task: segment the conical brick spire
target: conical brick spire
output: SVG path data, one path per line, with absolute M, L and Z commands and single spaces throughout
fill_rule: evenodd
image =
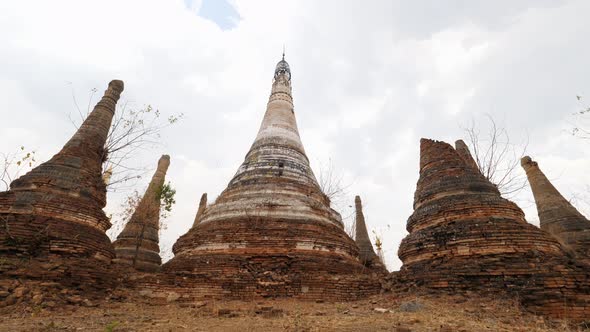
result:
M 106 204 L 106 195 L 105 184 L 101 177 L 102 171 L 102 164 L 108 155 L 104 148 L 117 102 L 123 89 L 123 82 L 119 80 L 110 81 L 109 86 L 104 95 L 74 135 L 65 145 L 60 152 L 50 160 L 40 165 L 15 181 L 11 185 L 11 191 L 17 191 L 35 189 L 51 192 L 58 192 L 85 199 L 93 200 L 99 204 L 102 209 Z M 102 224 L 103 230 L 109 229 L 110 225 Z
M 288 296 L 317 297 L 320 292 L 326 293 L 325 298 L 355 298 L 359 292 L 347 292 L 336 290 L 340 288 L 351 288 L 348 277 L 353 278 L 351 272 L 365 270 L 358 257 L 358 249 L 354 242 L 344 231 L 340 215 L 330 207 L 330 200 L 321 190 L 311 169 L 298 132 L 291 93 L 291 73 L 288 63 L 283 59 L 277 64 L 267 108 L 258 133 L 244 161 L 226 188 L 213 203 L 207 207 L 199 218 L 199 222 L 177 241 L 172 249 L 176 256 L 162 267 L 166 271 L 193 275 L 192 281 L 187 281 L 187 287 L 194 289 L 208 278 L 206 290 L 216 286 L 231 289 L 223 296 L 243 298 L 255 296 Z M 346 275 L 339 284 L 328 284 L 321 281 L 331 275 Z M 377 285 L 368 283 L 362 292 L 377 291 Z
M 130 219 L 121 233 L 113 244 L 116 252 L 116 262 L 132 266 L 138 270 L 147 271 L 154 271 L 158 269 L 161 264 L 160 250 L 159 245 L 159 224 L 161 200 L 160 194 L 165 181 L 166 172 L 170 164 L 170 157 L 167 155 L 163 155 L 158 162 L 157 168 L 147 189 Z
M 375 252 L 374 252 L 372 244 L 370 240 L 365 221 L 364 215 L 362 209 L 362 204 L 360 196 L 356 196 L 355 199 L 355 241 L 359 249 L 359 256 L 361 260 L 366 266 L 371 267 L 376 267 L 380 269 L 384 269 L 384 268 Z
M 12 183 L 9 191 L 0 194 L 0 217 L 9 224 L 8 228 L 2 227 L 0 231 L 0 254 L 9 254 L 28 255 L 34 257 L 45 257 L 56 255 L 66 258 L 82 257 L 93 258 L 109 261 L 114 257 L 113 247 L 105 233 L 111 224 L 102 209 L 106 203 L 106 186 L 102 179 L 102 164 L 106 157 L 104 148 L 117 102 L 123 89 L 123 81 L 115 80 L 110 82 L 104 95 L 77 131 L 61 150 L 48 161 L 38 166 Z M 93 263 L 91 259 L 82 259 L 76 263 L 87 265 L 98 271 L 80 271 L 80 281 L 97 276 L 94 272 L 103 277 L 100 264 Z M 69 275 L 75 275 L 79 272 L 74 266 L 70 265 Z M 67 264 L 74 264 L 72 260 Z
M 207 206 L 207 193 L 203 193 L 200 200 L 198 209 L 193 223 L 193 227 L 197 225 L 199 223 L 202 216 Z
M 590 304 L 586 301 L 590 293 L 590 280 L 586 268 L 572 263 L 558 242 L 546 233 L 525 221 L 523 212 L 513 203 L 501 197 L 496 187 L 464 160 L 463 156 L 447 143 L 422 139 L 420 146 L 420 174 L 414 200 L 414 213 L 408 218 L 407 229 L 410 234 L 402 241 L 398 253 L 403 265 L 399 275 L 401 283 L 407 286 L 412 284 L 439 290 L 454 292 L 465 290 L 473 291 L 517 293 L 527 308 L 554 317 L 567 317 L 573 320 L 582 320 L 590 314 Z
M 457 152 L 459 155 L 467 165 L 471 167 L 475 170 L 479 170 L 478 166 L 473 157 L 468 147 L 463 140 L 457 140 L 455 143 L 455 148 Z
M 539 168 L 538 164 L 529 157 L 526 156 L 521 159 L 521 164 L 526 172 L 536 203 L 541 228 L 556 237 L 565 247 L 573 252 L 581 259 L 590 260 L 590 221 L 585 217 L 567 200 L 558 191 Z

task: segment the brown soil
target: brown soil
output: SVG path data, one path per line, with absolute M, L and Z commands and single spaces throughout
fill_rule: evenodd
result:
M 104 302 L 94 307 L 65 305 L 52 308 L 32 305 L 18 304 L 0 309 L 0 331 L 6 331 L 241 331 L 426 331 L 466 332 L 477 331 L 575 331 L 584 330 L 579 326 L 568 326 L 566 321 L 552 322 L 521 310 L 515 301 L 500 301 L 475 297 L 470 299 L 459 297 L 407 296 L 403 298 L 384 295 L 361 301 L 341 303 L 322 303 L 291 300 L 267 300 L 248 302 L 210 300 L 201 302 L 156 304 L 145 298 L 129 298 L 122 302 Z

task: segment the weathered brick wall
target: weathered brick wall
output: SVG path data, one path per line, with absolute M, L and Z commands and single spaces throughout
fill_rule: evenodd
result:
M 116 254 L 116 263 L 129 265 L 139 270 L 148 271 L 157 271 L 161 265 L 161 261 L 159 243 L 159 230 L 161 198 L 159 196 L 165 181 L 165 176 L 170 163 L 170 156 L 164 155 L 159 159 L 157 168 L 146 190 L 135 211 L 126 225 L 113 244 Z
M 153 275 L 146 275 L 133 281 L 129 286 L 141 290 L 151 290 L 154 294 L 178 293 L 186 300 L 200 300 L 208 298 L 243 300 L 251 300 L 263 298 L 272 298 L 289 297 L 307 300 L 317 300 L 338 301 L 355 300 L 379 293 L 381 289 L 380 276 L 359 265 L 357 261 L 344 258 L 336 261 L 331 253 L 295 250 L 287 252 L 283 249 L 269 248 L 263 251 L 256 249 L 231 250 L 187 255 L 165 265 L 164 273 Z
M 202 216 L 204 212 L 207 207 L 207 193 L 203 193 L 200 199 L 198 209 L 193 222 L 193 227 L 197 225 L 199 223 Z
M 420 174 L 415 195 L 414 212 L 408 219 L 407 229 L 410 234 L 402 241 L 398 254 L 403 263 L 401 271 L 396 276 L 399 285 L 409 284 L 451 292 L 473 290 L 516 294 L 530 310 L 553 317 L 564 317 L 574 320 L 583 320 L 590 316 L 590 270 L 588 266 L 574 260 L 566 253 L 559 243 L 545 232 L 526 222 L 523 212 L 513 203 L 500 197 L 498 190 L 468 163 L 447 143 L 423 139 L 421 143 Z
M 290 75 L 286 62 L 282 61 L 278 65 L 266 112 L 257 136 L 243 163 L 224 191 L 213 204 L 201 211 L 197 223 L 174 244 L 175 257 L 161 269 L 168 274 L 176 276 L 174 280 L 198 293 L 203 285 L 213 293 L 228 298 L 274 297 L 279 296 L 309 297 L 354 298 L 366 293 L 376 293 L 381 289 L 376 278 L 368 277 L 373 274 L 365 268 L 359 259 L 359 250 L 354 242 L 344 231 L 340 215 L 330 207 L 330 200 L 321 190 L 311 169 L 298 133 L 291 95 Z M 362 279 L 371 278 L 365 287 L 352 287 L 351 275 L 362 274 Z
M 382 262 L 375 252 L 371 243 L 367 229 L 360 196 L 355 196 L 355 242 L 359 249 L 359 258 L 364 265 L 370 268 L 383 273 L 387 272 Z
M 546 177 L 537 164 L 529 157 L 527 156 L 521 159 L 521 164 L 525 170 L 535 199 L 541 228 L 551 234 L 579 259 L 584 261 L 590 264 L 590 221 L 577 210 L 569 201 L 565 199 Z
M 105 272 L 114 256 L 113 247 L 105 232 L 111 225 L 102 209 L 106 203 L 106 189 L 101 177 L 102 163 L 105 157 L 104 146 L 118 99 L 123 89 L 123 81 L 111 81 L 105 94 L 74 135 L 59 152 L 48 161 L 38 166 L 12 183 L 9 191 L 0 193 L 0 256 L 9 261 L 21 258 L 29 260 L 49 261 L 60 264 L 61 268 L 37 275 L 24 268 L 18 268 L 10 273 L 1 274 L 5 277 L 23 277 L 45 279 L 53 278 L 62 283 L 86 282 L 98 286 L 111 283 L 114 276 Z

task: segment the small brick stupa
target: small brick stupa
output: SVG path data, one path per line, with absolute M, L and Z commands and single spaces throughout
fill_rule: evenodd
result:
M 204 212 L 207 207 L 207 193 L 203 193 L 199 202 L 199 204 L 197 212 L 193 223 L 193 227 L 197 225 L 199 223 L 202 216 Z
M 512 202 L 501 197 L 498 189 L 467 161 L 465 153 L 460 153 L 447 143 L 422 138 L 420 148 L 420 176 L 414 198 L 414 213 L 408 218 L 407 229 L 410 234 L 402 241 L 398 252 L 403 265 L 399 274 L 401 283 L 411 284 L 441 291 L 455 292 L 464 290 L 489 292 L 495 294 L 503 291 L 517 293 L 525 306 L 531 311 L 550 316 L 579 320 L 590 318 L 590 278 L 588 269 L 572 260 L 557 241 L 543 231 L 525 221 L 523 211 Z
M 167 155 L 163 155 L 158 162 L 157 168 L 144 194 L 128 222 L 113 244 L 116 252 L 116 258 L 115 262 L 131 266 L 138 270 L 145 271 L 155 271 L 159 269 L 161 262 L 159 243 L 159 224 L 161 201 L 160 194 L 165 181 L 166 172 L 170 164 L 170 157 Z
M 369 237 L 362 208 L 362 204 L 360 196 L 355 196 L 355 241 L 359 249 L 359 256 L 362 263 L 369 268 L 386 273 L 385 267 L 378 256 L 375 252 Z
M 279 297 L 296 297 L 312 299 L 353 299 L 380 291 L 380 285 L 368 277 L 367 270 L 359 259 L 359 250 L 355 243 L 344 231 L 340 215 L 330 207 L 330 200 L 321 190 L 312 171 L 298 132 L 291 93 L 291 72 L 284 58 L 276 66 L 272 88 L 266 111 L 257 136 L 238 171 L 214 203 L 208 206 L 188 233 L 180 237 L 173 247 L 175 257 L 163 266 L 163 271 L 177 276 L 176 283 L 190 287 L 195 296 L 222 296 L 226 298 Z
M 536 203 L 541 229 L 546 231 L 552 235 L 567 249 L 574 253 L 578 259 L 584 260 L 590 263 L 590 221 L 584 216 L 567 200 L 563 197 L 560 193 L 552 184 L 540 169 L 537 163 L 527 156 L 521 159 L 521 165 L 525 169 Z
M 23 258 L 30 259 L 30 269 L 37 262 L 44 261 L 52 264 L 44 266 L 42 274 L 37 274 L 31 270 L 14 269 L 0 272 L 8 277 L 24 273 L 23 277 L 40 278 L 45 280 L 56 279 L 60 282 L 65 283 L 100 286 L 103 281 L 108 283 L 112 277 L 106 268 L 115 255 L 113 247 L 105 232 L 112 225 L 103 211 L 106 201 L 106 186 L 102 177 L 102 164 L 106 157 L 105 144 L 117 102 L 124 87 L 122 81 L 114 80 L 109 85 L 104 95 L 73 136 L 58 153 L 49 160 L 12 182 L 9 191 L 0 193 L 0 217 L 2 224 L 0 228 L 0 256 L 7 258 Z

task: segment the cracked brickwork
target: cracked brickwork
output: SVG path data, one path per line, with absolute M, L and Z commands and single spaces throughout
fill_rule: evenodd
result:
M 114 255 L 113 247 L 105 232 L 112 225 L 102 209 L 106 203 L 106 186 L 102 178 L 102 164 L 106 157 L 105 144 L 117 102 L 123 89 L 123 81 L 115 80 L 110 82 L 104 95 L 77 131 L 61 150 L 49 160 L 12 182 L 9 191 L 0 193 L 0 256 L 7 259 L 24 258 L 42 261 L 62 262 L 59 269 L 55 269 L 42 275 L 32 275 L 25 269 L 1 271 L 4 276 L 16 277 L 20 274 L 25 277 L 47 279 L 54 276 L 58 281 L 98 286 L 112 283 L 113 276 L 109 273 L 109 264 Z
M 207 193 L 203 193 L 200 200 L 199 205 L 192 227 L 194 227 L 199 223 L 201 218 L 202 218 L 204 212 L 207 207 Z
M 218 198 L 199 215 L 197 223 L 173 245 L 175 257 L 163 266 L 163 271 L 176 276 L 176 282 L 190 290 L 192 296 L 221 296 L 226 298 L 279 297 L 294 297 L 318 299 L 352 299 L 379 292 L 380 286 L 376 278 L 370 277 L 370 271 L 359 261 L 359 250 L 355 243 L 344 231 L 340 215 L 330 207 L 330 200 L 321 190 L 311 169 L 298 133 L 291 94 L 290 70 L 283 59 L 277 66 L 267 109 L 257 136 L 238 171 Z
M 535 200 L 541 228 L 551 234 L 556 238 L 569 250 L 576 255 L 576 257 L 590 264 L 590 221 L 584 216 L 567 200 L 558 191 L 539 168 L 538 164 L 529 157 L 527 156 L 521 159 L 521 164 L 526 172 Z
M 161 264 L 159 241 L 159 231 L 161 199 L 159 196 L 165 181 L 166 172 L 170 164 L 170 157 L 167 155 L 163 155 L 158 162 L 157 168 L 146 190 L 135 211 L 126 225 L 113 244 L 116 252 L 116 258 L 115 262 L 128 265 L 143 271 L 157 271 Z
M 362 208 L 362 204 L 360 196 L 355 196 L 355 241 L 359 249 L 359 256 L 362 263 L 368 267 L 385 273 L 386 269 L 375 252 L 369 237 Z
M 396 279 L 406 287 L 413 285 L 450 292 L 474 290 L 517 294 L 528 309 L 541 314 L 575 320 L 583 320 L 590 316 L 590 271 L 587 266 L 572 259 L 557 241 L 540 229 L 526 222 L 523 211 L 513 203 L 501 197 L 496 187 L 465 161 L 463 156 L 447 143 L 422 138 L 420 146 L 420 176 L 414 198 L 414 212 L 409 218 L 407 224 L 408 236 L 402 240 L 398 253 L 403 265 Z

